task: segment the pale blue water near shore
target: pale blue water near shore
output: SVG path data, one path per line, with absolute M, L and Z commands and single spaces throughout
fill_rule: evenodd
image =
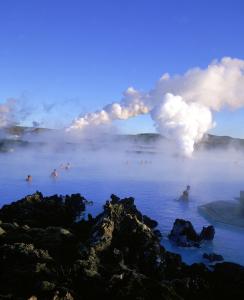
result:
M 198 205 L 217 200 L 225 200 L 236 201 L 232 199 L 238 195 L 240 190 L 244 188 L 244 164 L 242 160 L 242 156 L 238 156 L 238 162 L 223 155 L 211 155 L 207 158 L 202 156 L 188 160 L 172 157 L 164 158 L 160 155 L 132 154 L 124 154 L 118 155 L 112 152 L 108 154 L 98 152 L 84 153 L 71 153 L 67 154 L 57 153 L 53 155 L 42 153 L 35 154 L 31 153 L 1 154 L 0 159 L 1 168 L 0 179 L 0 206 L 18 199 L 39 189 L 44 195 L 80 193 L 90 200 L 94 201 L 93 206 L 89 207 L 88 211 L 95 215 L 101 211 L 102 206 L 112 193 L 116 194 L 120 197 L 134 196 L 137 207 L 145 214 L 158 221 L 160 229 L 164 237 L 162 242 L 169 250 L 182 254 L 184 261 L 191 263 L 202 260 L 202 254 L 207 251 L 219 253 L 224 256 L 225 260 L 239 263 L 244 265 L 244 230 L 213 223 L 200 215 L 197 209 Z M 200 231 L 202 227 L 212 223 L 216 228 L 216 235 L 213 242 L 206 243 L 199 249 L 183 249 L 172 246 L 167 239 L 167 235 L 172 227 L 175 218 L 183 218 L 191 221 L 196 229 Z M 53 169 L 68 161 L 71 162 L 71 169 L 67 171 L 58 169 L 59 175 L 58 180 L 52 180 L 49 175 Z M 191 195 L 188 203 L 180 203 L 177 199 L 187 184 L 191 184 Z M 33 183 L 27 183 L 24 179 L 30 173 L 33 177 Z

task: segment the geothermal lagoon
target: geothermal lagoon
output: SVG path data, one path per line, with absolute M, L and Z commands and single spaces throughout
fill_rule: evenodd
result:
M 112 193 L 122 197 L 134 196 L 136 206 L 141 212 L 158 221 L 158 228 L 163 235 L 162 244 L 170 251 L 181 254 L 184 261 L 189 264 L 196 262 L 205 262 L 202 257 L 203 252 L 214 252 L 222 255 L 226 261 L 234 262 L 244 265 L 244 229 L 216 223 L 200 214 L 198 206 L 214 201 L 220 200 L 237 201 L 233 199 L 239 195 L 239 191 L 244 189 L 244 153 L 232 150 L 224 151 L 203 151 L 195 152 L 191 158 L 184 158 L 165 153 L 134 152 L 115 149 L 89 150 L 81 148 L 68 151 L 59 151 L 41 148 L 39 151 L 24 149 L 0 154 L 1 171 L 0 176 L 0 206 L 19 199 L 38 190 L 44 195 L 80 193 L 87 199 L 93 201 L 93 205 L 88 207 L 88 211 L 94 216 L 102 210 L 102 206 Z M 180 248 L 170 243 L 167 237 L 176 218 L 180 218 L 191 221 L 195 229 L 200 232 L 203 226 L 214 225 L 216 232 L 213 242 L 206 242 L 199 248 Z M 189 201 L 177 201 L 188 183 L 191 187 Z M 67 162 L 71 163 L 71 168 L 67 170 L 61 169 L 60 165 Z M 56 168 L 59 176 L 55 179 L 50 178 L 50 173 Z M 32 175 L 33 181 L 29 183 L 24 180 L 28 174 Z

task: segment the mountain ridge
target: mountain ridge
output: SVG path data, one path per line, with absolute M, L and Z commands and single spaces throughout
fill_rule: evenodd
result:
M 47 139 L 42 141 L 41 134 L 49 133 L 52 141 L 52 143 L 55 132 L 59 132 L 59 130 L 46 128 L 17 126 L 13 126 L 9 127 L 3 128 L 0 131 L 0 152 L 7 151 L 8 152 L 11 147 L 26 146 L 34 144 L 43 145 L 48 144 Z M 152 146 L 158 143 L 163 143 L 169 140 L 163 136 L 158 133 L 140 133 L 138 134 L 116 134 L 112 136 L 107 134 L 101 135 L 95 138 L 87 136 L 84 140 L 88 143 L 93 143 L 96 139 L 102 146 L 111 142 L 120 143 L 127 142 L 133 145 L 148 145 Z M 240 138 L 236 138 L 229 136 L 225 135 L 221 136 L 210 134 L 206 134 L 200 142 L 195 145 L 196 150 L 207 149 L 223 148 L 231 146 L 231 147 L 244 149 L 244 139 Z M 66 144 L 77 144 L 81 143 L 80 141 L 76 142 L 71 142 L 65 141 Z M 40 133 L 40 139 L 41 140 L 37 141 L 31 137 L 37 137 Z M 59 141 L 57 138 L 57 142 Z

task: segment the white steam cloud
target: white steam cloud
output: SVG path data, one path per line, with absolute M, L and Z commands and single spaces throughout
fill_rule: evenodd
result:
M 15 119 L 15 111 L 16 103 L 15 99 L 8 99 L 6 102 L 2 103 L 0 103 L 0 128 L 5 127 L 13 123 Z
M 159 132 L 176 141 L 180 149 L 184 154 L 189 156 L 194 150 L 194 145 L 201 140 L 204 135 L 214 126 L 212 119 L 212 110 L 218 111 L 225 106 L 234 109 L 244 106 L 244 60 L 226 57 L 218 61 L 213 61 L 206 69 L 194 68 L 189 70 L 183 75 L 178 75 L 171 77 L 168 73 L 164 74 L 153 89 L 147 93 L 141 93 L 132 88 L 128 89 L 120 103 L 114 103 L 104 107 L 101 111 L 84 115 L 74 121 L 68 130 L 75 129 L 83 129 L 90 126 L 97 126 L 103 124 L 107 124 L 117 119 L 127 119 L 142 114 L 150 113 L 155 123 L 155 126 Z
M 188 70 L 184 75 L 171 77 L 167 74 L 163 75 L 156 85 L 155 89 L 150 92 L 150 99 L 154 104 L 162 100 L 162 96 L 168 93 L 182 96 L 185 102 L 198 102 L 214 110 L 218 111 L 224 106 L 228 106 L 232 108 L 238 108 L 244 106 L 244 60 L 236 59 L 225 57 L 220 62 L 214 61 L 205 69 L 195 68 Z
M 106 106 L 101 110 L 91 113 L 86 114 L 75 120 L 69 129 L 83 129 L 89 126 L 96 126 L 110 123 L 114 120 L 125 120 L 138 115 L 145 114 L 149 113 L 149 109 L 144 103 L 143 98 L 141 94 L 131 87 L 124 92 L 124 97 L 120 103 L 113 103 Z
M 169 93 L 165 95 L 165 96 L 162 102 L 155 106 L 151 112 L 152 119 L 155 121 L 155 125 L 158 131 L 163 135 L 170 139 L 174 139 L 176 141 L 181 152 L 190 157 L 194 149 L 194 144 L 202 139 L 203 135 L 214 126 L 212 119 L 212 115 L 210 110 L 206 107 L 199 103 L 186 103 L 181 96 L 175 96 Z

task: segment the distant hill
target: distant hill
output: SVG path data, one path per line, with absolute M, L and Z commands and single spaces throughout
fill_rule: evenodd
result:
M 125 143 L 129 145 L 132 151 L 148 152 L 155 148 L 158 143 L 162 144 L 168 139 L 156 133 L 143 133 L 139 134 L 124 134 L 112 136 L 107 135 L 101 136 L 98 140 L 94 140 L 92 137 L 84 139 L 88 145 L 92 145 L 91 149 L 93 149 L 96 143 L 95 149 L 99 149 L 101 147 L 107 146 L 111 144 L 111 142 L 115 144 Z M 41 133 L 50 132 L 52 137 L 55 137 L 55 129 L 41 128 L 28 127 L 18 126 L 14 126 L 6 128 L 0 130 L 0 150 L 1 152 L 10 150 L 17 147 L 25 147 L 33 145 L 44 145 L 49 143 L 48 140 L 42 141 L 42 137 L 40 134 L 40 139 L 38 142 L 34 142 L 30 137 L 30 134 L 36 136 Z M 200 143 L 196 145 L 196 150 L 207 149 L 221 149 L 229 147 L 238 148 L 244 150 L 244 139 L 234 138 L 227 136 L 218 136 L 210 134 L 207 134 Z M 80 143 L 76 141 L 76 142 L 68 142 L 65 144 L 73 144 L 77 145 Z M 51 138 L 51 139 L 52 143 L 56 140 Z M 58 138 L 56 142 L 60 142 Z
M 206 134 L 202 141 L 197 144 L 196 147 L 197 150 L 204 149 L 226 148 L 228 147 L 239 148 L 243 148 L 244 151 L 244 139 L 229 137 L 231 136 L 219 136 L 210 134 Z M 167 140 L 168 139 L 164 137 L 159 134 L 149 133 L 141 133 L 143 134 L 129 135 L 122 135 L 118 137 L 118 140 L 125 141 L 130 141 L 136 143 L 155 144 L 153 143 L 159 142 L 163 142 Z
M 37 134 L 42 132 L 46 132 L 50 131 L 50 129 L 42 128 L 26 127 L 20 126 L 10 126 L 12 127 L 8 127 L 0 129 L 0 152 L 11 152 L 13 149 L 21 147 L 25 147 L 30 146 L 31 143 L 29 142 L 25 139 L 25 135 L 30 133 L 33 134 Z
M 48 131 L 52 130 L 51 129 L 45 128 L 29 127 L 19 126 L 13 126 L 4 128 L 1 130 L 2 132 L 3 133 L 11 135 L 20 135 L 20 136 L 30 132 L 34 133 L 38 133 Z
M 244 139 L 230 137 L 228 136 L 218 136 L 210 134 L 209 134 L 204 137 L 204 139 L 196 146 L 201 149 L 203 147 L 208 149 L 215 148 L 225 148 L 227 147 L 240 148 L 240 147 L 244 149 Z

